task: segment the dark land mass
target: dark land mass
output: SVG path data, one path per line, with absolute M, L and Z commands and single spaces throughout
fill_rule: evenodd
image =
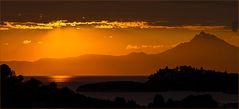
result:
M 153 108 L 176 108 L 181 107 L 186 108 L 215 108 L 219 107 L 219 106 L 217 102 L 213 99 L 211 95 L 207 94 L 203 95 L 190 95 L 186 97 L 180 101 L 170 99 L 166 101 L 164 99 L 161 95 L 156 95 L 152 102 L 147 106 L 141 106 L 137 104 L 134 100 L 126 100 L 121 97 L 116 97 L 114 101 L 98 99 L 86 96 L 79 93 L 76 93 L 66 87 L 62 88 L 57 88 L 57 83 L 53 82 L 48 85 L 44 85 L 38 80 L 33 78 L 27 81 L 23 82 L 24 77 L 21 75 L 16 76 L 14 71 L 12 71 L 10 67 L 5 64 L 0 65 L 1 89 L 1 107 L 6 108 L 65 108 L 104 108 L 108 107 L 115 108 L 123 108 L 121 107 L 132 108 L 146 107 Z M 110 82 L 100 83 L 98 86 L 105 88 L 109 85 L 112 89 L 113 88 L 119 87 L 119 89 L 125 88 L 131 89 L 134 87 L 141 87 L 142 83 L 129 82 Z M 238 108 L 238 103 L 228 103 L 220 107 L 229 108 L 227 107 L 234 108 Z M 157 81 L 156 76 L 158 79 L 158 73 L 157 73 L 150 76 L 151 81 Z M 166 68 L 159 71 L 167 71 L 171 69 Z M 170 81 L 165 76 L 163 81 Z M 151 82 L 149 81 L 144 84 L 148 84 Z M 132 84 L 128 87 L 127 84 Z M 225 75 L 229 75 L 226 72 Z M 111 86 L 116 85 L 118 86 Z
M 77 91 L 101 91 L 106 92 L 117 91 L 121 92 L 123 91 L 127 92 L 132 91 L 139 91 L 137 92 L 146 91 L 152 92 L 165 91 L 187 91 L 208 92 L 221 92 L 233 94 L 237 94 L 238 92 L 238 73 L 217 72 L 213 70 L 204 70 L 203 68 L 197 69 L 190 66 L 181 66 L 173 69 L 169 69 L 167 66 L 165 69 L 160 69 L 155 73 L 149 76 L 147 81 L 144 83 L 137 82 L 123 81 L 114 81 L 95 83 L 88 84 L 82 85 L 78 87 Z
M 12 71 L 6 64 L 2 64 L 4 65 L 1 65 L 1 84 L 2 88 L 1 93 L 1 107 L 14 108 L 67 108 L 78 107 L 82 108 L 86 107 L 90 108 L 95 107 L 138 107 L 140 106 L 134 102 L 136 101 L 132 100 L 125 100 L 124 98 L 118 97 L 113 101 L 108 100 L 104 100 L 88 97 L 78 93 L 76 93 L 72 90 L 66 87 L 62 88 L 57 88 L 57 84 L 54 82 L 52 82 L 48 85 L 43 85 L 39 80 L 32 78 L 30 80 L 23 82 L 24 78 L 22 75 L 16 76 L 14 71 Z

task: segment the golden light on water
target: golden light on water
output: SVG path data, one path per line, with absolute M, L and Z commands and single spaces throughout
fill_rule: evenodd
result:
M 49 81 L 54 82 L 65 82 L 69 81 L 72 77 L 73 76 L 67 76 L 60 75 L 56 76 L 51 76 L 49 77 Z

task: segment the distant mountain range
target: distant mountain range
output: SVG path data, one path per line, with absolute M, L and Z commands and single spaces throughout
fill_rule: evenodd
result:
M 239 48 L 229 44 L 223 40 L 220 39 L 214 35 L 203 32 L 201 32 L 194 37 L 191 41 L 179 44 L 175 47 L 164 52 L 159 54 L 146 54 L 142 52 L 138 53 L 133 52 L 127 55 L 118 56 L 102 55 L 84 55 L 77 57 L 72 58 L 56 59 L 41 59 L 37 61 L 32 62 L 22 61 L 0 61 L 0 64 L 6 63 L 17 72 L 26 75 L 148 75 L 154 72 L 160 68 L 167 66 L 172 67 L 183 65 L 190 65 L 198 68 L 202 67 L 206 69 L 214 69 L 219 71 L 238 72 L 239 70 L 238 66 L 239 58 Z

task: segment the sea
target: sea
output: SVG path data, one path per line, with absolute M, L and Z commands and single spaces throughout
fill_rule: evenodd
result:
M 238 95 L 234 94 L 228 94 L 220 92 L 201 92 L 181 91 L 177 91 L 157 92 L 77 92 L 76 90 L 78 86 L 86 84 L 99 82 L 114 81 L 129 81 L 142 82 L 146 82 L 147 80 L 147 76 L 26 76 L 24 80 L 25 81 L 29 80 L 31 78 L 35 78 L 42 82 L 42 83 L 46 85 L 50 83 L 51 82 L 56 82 L 58 88 L 67 87 L 76 92 L 90 97 L 108 100 L 113 100 L 117 97 L 122 97 L 126 99 L 126 100 L 130 100 L 133 99 L 138 104 L 142 106 L 146 106 L 153 101 L 155 95 L 157 94 L 161 94 L 164 98 L 166 100 L 171 99 L 176 100 L 180 100 L 184 98 L 189 95 L 196 95 L 209 94 L 221 105 L 228 103 L 233 103 L 238 102 Z

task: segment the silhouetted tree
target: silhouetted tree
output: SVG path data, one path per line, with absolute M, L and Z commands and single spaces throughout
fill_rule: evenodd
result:
M 130 100 L 126 101 L 123 97 L 116 97 L 114 101 L 107 100 L 103 100 L 89 97 L 83 95 L 75 92 L 66 87 L 62 88 L 57 88 L 57 83 L 53 82 L 47 85 L 43 85 L 41 81 L 33 78 L 27 81 L 23 81 L 24 79 L 23 75 L 16 76 L 9 66 L 5 64 L 0 65 L 1 79 L 2 90 L 1 91 L 2 95 L 1 102 L 2 107 L 14 108 L 15 107 L 30 108 L 39 107 L 37 108 L 52 107 L 56 108 L 73 107 L 139 107 L 134 100 Z M 164 69 L 160 69 L 155 73 L 149 76 L 149 80 L 144 84 L 146 89 L 151 91 L 172 90 L 181 90 L 204 91 L 221 91 L 229 93 L 238 93 L 238 74 L 233 74 L 218 72 L 211 70 L 197 69 L 190 66 L 180 66 L 180 67 L 173 69 L 167 67 Z M 211 95 L 191 95 L 179 101 L 174 100 L 170 99 L 165 103 L 164 98 L 160 95 L 156 95 L 153 101 L 148 107 L 218 107 L 217 102 L 213 99 Z M 232 103 L 230 104 L 224 105 L 224 107 L 236 107 L 237 103 Z M 118 84 L 120 82 L 112 82 Z M 137 84 L 137 86 L 143 84 Z M 123 85 L 127 85 L 128 83 Z
M 207 94 L 203 95 L 199 95 L 195 96 L 191 95 L 183 99 L 181 102 L 182 107 L 215 107 L 213 108 L 217 107 L 218 107 L 218 106 L 217 102 L 213 99 L 211 95 Z
M 127 107 L 139 107 L 133 99 L 132 99 L 127 102 Z
M 115 102 L 117 107 L 125 107 L 124 104 L 126 104 L 126 100 L 124 98 L 120 97 L 116 97 L 114 101 Z
M 164 69 L 159 69 L 156 73 L 152 74 L 148 77 L 148 81 L 145 84 L 145 86 L 146 90 L 153 91 L 167 91 L 171 90 L 176 91 L 184 90 L 193 91 L 208 91 L 221 92 L 237 94 L 238 92 L 238 74 L 235 73 L 217 72 L 214 70 L 205 70 L 201 67 L 200 69 L 194 68 L 190 66 L 181 66 L 173 69 L 171 69 L 167 67 Z
M 26 84 L 33 87 L 39 87 L 41 85 L 43 85 L 41 84 L 43 83 L 38 80 L 34 78 L 29 79 L 31 80 L 26 81 Z
M 168 99 L 165 105 L 165 107 L 175 108 L 180 107 L 182 107 L 179 105 L 181 105 L 180 101 L 172 100 L 173 99 Z
M 21 82 L 25 79 L 24 78 L 22 75 L 18 75 L 20 76 L 17 76 L 16 80 L 17 78 L 17 81 Z
M 150 102 L 149 107 L 164 107 L 165 106 L 165 102 L 163 96 L 158 94 L 156 94 L 154 98 L 153 103 L 151 103 Z
M 15 72 L 11 70 L 11 69 L 8 65 L 4 64 L 2 64 L 1 67 L 1 79 L 3 79 L 13 77 L 15 76 Z

